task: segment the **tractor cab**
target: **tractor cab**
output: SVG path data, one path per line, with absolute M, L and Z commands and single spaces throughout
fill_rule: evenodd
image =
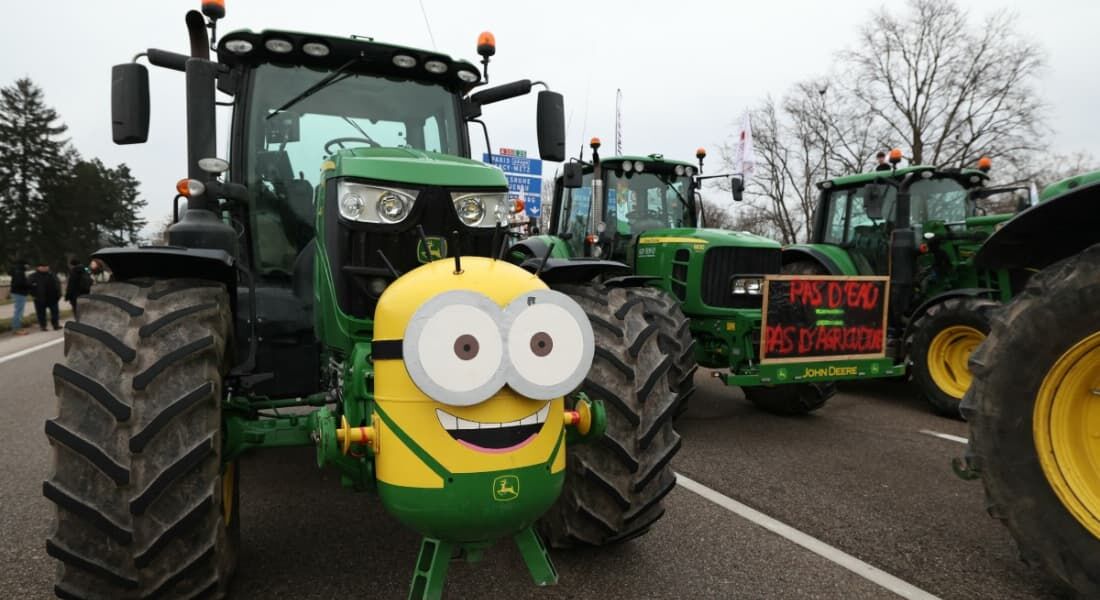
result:
M 988 175 L 978 170 L 937 169 L 932 167 L 917 166 L 837 178 L 818 183 L 821 193 L 815 217 L 811 245 L 834 260 L 851 267 L 852 274 L 867 275 L 889 275 L 890 257 L 889 251 L 891 236 L 896 229 L 909 228 L 921 240 L 977 229 L 990 231 L 986 210 L 979 204 L 977 192 L 983 190 Z M 899 214 L 902 201 L 907 207 Z M 921 241 L 914 245 L 919 249 Z
M 598 171 L 592 163 L 583 166 L 580 187 L 565 187 L 560 176 L 555 184 L 554 211 L 551 218 L 551 230 L 564 240 L 573 256 L 585 256 L 591 254 L 589 232 L 594 229 L 610 251 L 600 253 L 600 257 L 632 264 L 634 260 L 633 247 L 642 233 L 663 230 L 695 228 L 697 219 L 697 197 L 696 167 L 686 162 L 664 159 L 659 153 L 646 156 L 621 156 L 602 159 Z M 592 208 L 593 195 L 602 193 L 598 199 L 599 217 L 595 217 Z M 593 177 L 600 180 L 594 186 Z

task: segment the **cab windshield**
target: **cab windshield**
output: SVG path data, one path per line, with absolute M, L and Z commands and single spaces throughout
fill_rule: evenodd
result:
M 612 224 L 617 238 L 627 238 L 647 230 L 684 227 L 691 225 L 689 203 L 693 193 L 690 176 L 678 176 L 672 173 L 626 172 L 609 165 L 604 169 L 605 193 L 603 221 L 610 231 Z M 584 174 L 581 188 L 563 190 L 559 212 L 559 228 L 576 256 L 584 253 L 584 238 L 588 231 L 592 193 L 592 172 Z
M 254 73 L 247 117 L 246 181 L 250 194 L 253 266 L 263 275 L 290 274 L 299 253 L 314 236 L 314 192 L 319 182 L 322 161 L 342 148 L 400 148 L 459 155 L 464 153 L 455 94 L 438 85 L 352 73 L 342 74 L 334 82 L 278 113 L 273 112 L 330 73 L 299 66 L 260 65 Z
M 915 224 L 923 224 L 931 221 L 954 222 L 964 221 L 968 216 L 973 216 L 968 192 L 957 180 L 944 178 L 945 179 L 923 179 L 913 183 L 909 188 L 911 201 L 911 222 Z

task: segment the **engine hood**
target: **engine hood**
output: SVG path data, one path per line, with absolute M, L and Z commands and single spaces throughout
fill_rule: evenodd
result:
M 738 232 L 719 229 L 699 228 L 675 228 L 665 229 L 647 230 L 639 236 L 638 244 L 703 244 L 716 247 L 737 247 L 770 248 L 780 249 L 781 245 L 777 242 L 768 238 L 747 232 Z
M 450 155 L 407 148 L 355 148 L 340 151 L 331 158 L 332 177 L 353 177 L 417 185 L 426 185 L 456 187 L 480 187 L 505 188 L 508 184 L 501 170 L 477 161 Z

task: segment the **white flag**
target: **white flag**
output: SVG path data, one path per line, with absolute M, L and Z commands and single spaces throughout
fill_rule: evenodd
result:
M 749 114 L 746 112 L 743 117 L 738 137 L 735 168 L 738 168 L 743 175 L 743 181 L 747 184 L 754 172 L 755 162 L 755 155 L 753 147 L 752 133 Z

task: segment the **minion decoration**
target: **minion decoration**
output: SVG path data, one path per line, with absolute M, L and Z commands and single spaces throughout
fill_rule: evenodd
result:
M 598 437 L 607 424 L 602 405 L 580 396 L 567 411 L 564 398 L 581 384 L 592 365 L 595 341 L 589 320 L 579 305 L 566 295 L 549 289 L 536 275 L 503 261 L 467 256 L 460 261 L 436 260 L 405 274 L 388 287 L 377 303 L 371 357 L 374 365 L 373 424 L 369 433 L 379 497 L 389 512 L 424 536 L 409 598 L 437 597 L 441 592 L 449 560 L 457 553 L 474 562 L 496 539 L 513 537 L 537 585 L 556 584 L 557 575 L 533 526 L 559 497 L 565 474 L 566 441 Z M 353 429 L 345 425 L 343 439 L 354 438 Z

